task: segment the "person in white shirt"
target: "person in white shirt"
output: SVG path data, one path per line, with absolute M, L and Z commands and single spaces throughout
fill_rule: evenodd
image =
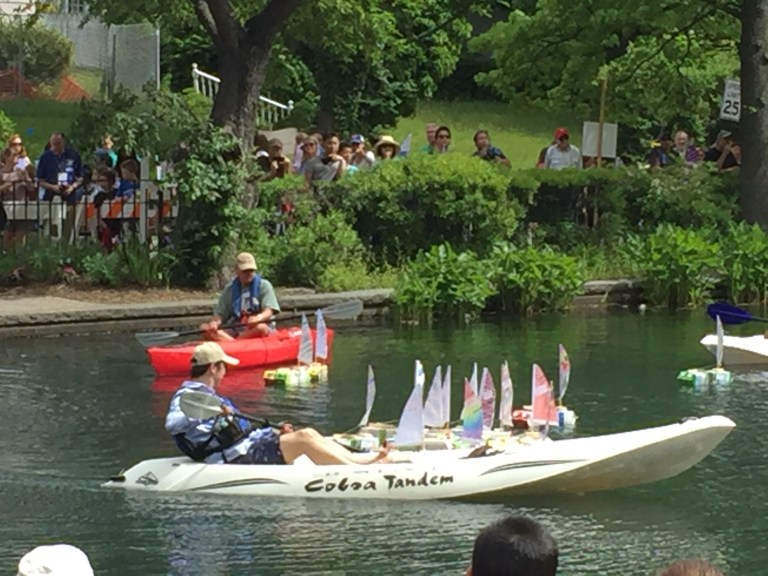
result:
M 582 158 L 580 150 L 569 142 L 569 133 L 567 128 L 561 127 L 554 132 L 555 143 L 548 148 L 545 157 L 544 167 L 548 169 L 554 169 L 558 170 L 566 168 L 576 168 L 580 169 L 583 167 Z

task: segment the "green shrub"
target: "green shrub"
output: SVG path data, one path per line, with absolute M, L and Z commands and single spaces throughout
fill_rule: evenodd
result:
M 106 254 L 100 252 L 85 257 L 82 263 L 82 268 L 86 278 L 90 282 L 94 284 L 110 287 L 114 287 L 120 285 L 123 277 L 123 268 L 121 260 L 117 252 Z
M 53 84 L 69 71 L 74 53 L 74 47 L 71 41 L 58 32 L 38 23 L 28 26 L 13 19 L 9 21 L 0 21 L 0 69 L 11 68 L 18 68 L 20 59 L 23 70 L 24 77 L 34 83 L 41 84 Z
M 722 251 L 722 262 L 724 271 L 728 279 L 728 291 L 730 298 L 734 301 L 742 303 L 764 302 L 768 293 L 768 235 L 757 225 L 749 225 L 743 222 L 729 224 L 727 233 L 720 236 L 719 240 Z
M 355 229 L 377 258 L 392 263 L 411 258 L 421 251 L 448 241 L 459 251 L 470 249 L 482 254 L 497 239 L 509 238 L 514 232 L 522 210 L 518 202 L 507 198 L 508 178 L 504 172 L 478 159 L 466 160 L 448 156 L 417 155 L 409 158 L 379 163 L 371 172 L 362 172 L 343 178 L 326 189 L 325 194 L 351 217 Z
M 557 311 L 569 305 L 582 288 L 584 282 L 583 269 L 574 258 L 558 252 L 548 246 L 539 248 L 527 247 L 520 249 L 509 243 L 499 243 L 494 246 L 487 263 L 487 269 L 498 293 L 501 310 L 525 315 L 547 311 Z
M 16 125 L 4 112 L 0 110 L 0 142 L 6 143 L 12 134 L 16 133 Z

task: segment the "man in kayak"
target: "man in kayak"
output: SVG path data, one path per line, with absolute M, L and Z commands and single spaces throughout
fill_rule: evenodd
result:
M 383 461 L 386 457 L 386 451 L 380 452 L 374 457 L 350 453 L 339 444 L 322 436 L 315 429 L 305 428 L 297 431 L 289 424 L 281 424 L 279 434 L 271 426 L 255 429 L 246 421 L 232 416 L 238 410 L 230 400 L 217 394 L 215 390 L 226 374 L 227 365 L 239 365 L 239 360 L 226 354 L 217 342 L 205 342 L 196 347 L 193 354 L 190 379 L 184 382 L 172 397 L 164 426 L 173 436 L 179 449 L 194 460 L 212 464 L 217 463 L 240 464 L 290 464 L 304 454 L 317 465 L 348 464 L 369 464 Z M 181 396 L 190 390 L 212 395 L 220 401 L 222 413 L 219 417 L 202 420 L 188 417 L 182 410 L 180 404 Z
M 237 255 L 235 265 L 236 276 L 225 287 L 220 295 L 211 320 L 199 326 L 206 340 L 230 341 L 236 339 L 256 338 L 268 335 L 270 331 L 269 323 L 280 310 L 272 284 L 257 273 L 256 261 L 252 254 L 244 252 Z M 229 324 L 239 322 L 246 327 L 237 336 L 237 332 L 221 329 L 222 324 Z
M 471 566 L 466 572 L 467 576 L 555 576 L 557 571 L 559 556 L 557 543 L 545 527 L 533 519 L 522 516 L 507 516 L 489 525 L 480 532 L 474 543 Z

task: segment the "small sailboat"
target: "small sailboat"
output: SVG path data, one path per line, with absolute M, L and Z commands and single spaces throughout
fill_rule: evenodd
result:
M 559 380 L 558 387 L 559 391 L 558 400 L 555 410 L 557 422 L 553 425 L 562 431 L 571 431 L 576 427 L 577 416 L 574 411 L 563 405 L 563 399 L 567 390 L 570 378 L 571 365 L 566 349 L 561 343 L 559 346 Z M 532 417 L 532 406 L 524 406 L 521 410 L 514 410 L 513 419 L 515 427 L 528 428 L 528 423 Z
M 291 386 L 327 382 L 328 374 L 328 368 L 326 362 L 328 354 L 327 328 L 321 310 L 317 310 L 316 336 L 314 354 L 310 329 L 306 314 L 302 314 L 301 337 L 297 359 L 298 365 L 291 367 L 284 367 L 265 371 L 264 380 L 266 385 L 284 385 Z
M 424 425 L 428 428 L 443 428 L 448 423 L 444 419 L 445 413 L 443 406 L 444 397 L 442 376 L 441 371 L 441 366 L 437 366 L 424 406 Z
M 702 368 L 695 368 L 681 371 L 678 375 L 677 379 L 687 383 L 699 390 L 706 386 L 717 385 L 726 385 L 731 383 L 733 379 L 732 373 L 723 368 L 724 341 L 724 332 L 720 316 L 716 315 L 716 322 L 717 339 L 716 354 L 716 366 L 710 369 Z

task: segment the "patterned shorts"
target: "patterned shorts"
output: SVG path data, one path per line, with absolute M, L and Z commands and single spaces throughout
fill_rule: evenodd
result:
M 280 448 L 280 437 L 275 431 L 270 431 L 254 441 L 247 453 L 237 459 L 232 463 L 243 464 L 259 464 L 266 465 L 286 463 Z

